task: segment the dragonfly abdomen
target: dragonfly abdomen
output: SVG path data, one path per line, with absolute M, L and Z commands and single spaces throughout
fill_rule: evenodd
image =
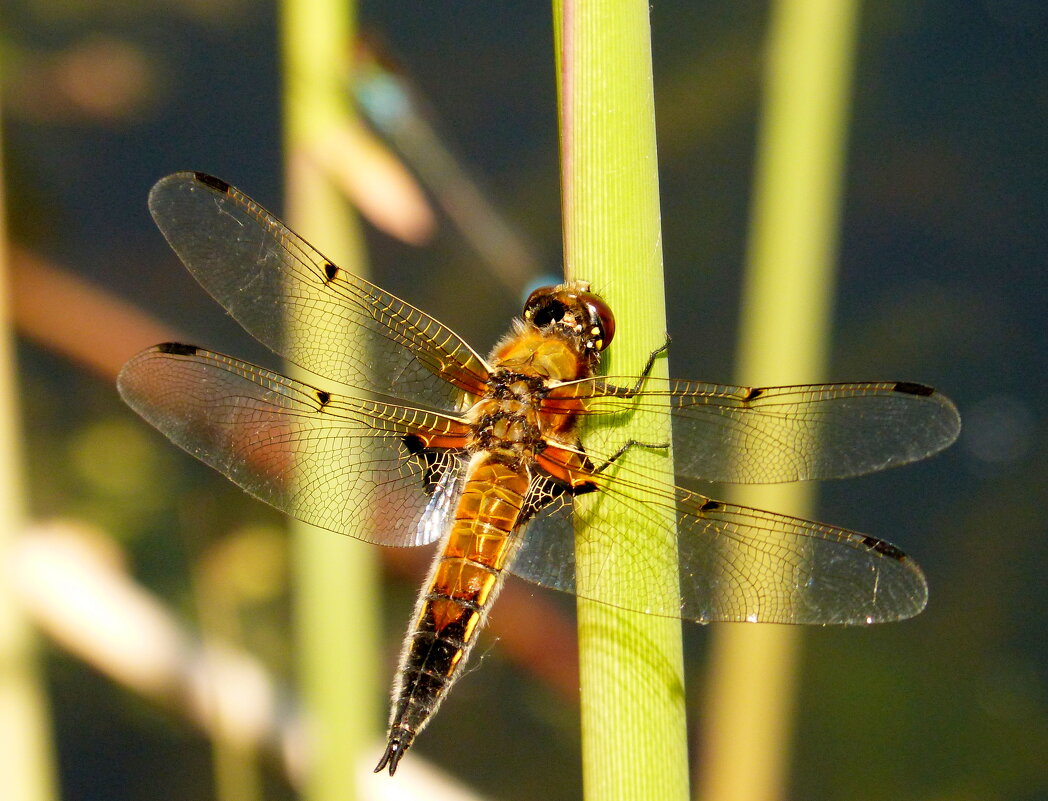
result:
M 376 773 L 387 766 L 392 776 L 398 763 L 458 677 L 500 587 L 514 544 L 514 536 L 530 481 L 527 470 L 518 470 L 490 454 L 482 453 L 474 457 L 443 548 L 437 558 L 416 607 L 416 613 L 404 647 L 395 688 L 387 748 L 376 769 Z

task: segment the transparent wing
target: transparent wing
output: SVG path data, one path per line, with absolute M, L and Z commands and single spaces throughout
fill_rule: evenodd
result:
M 617 385 L 632 386 L 637 378 L 590 379 L 565 385 L 550 395 L 546 403 L 555 404 L 574 398 L 586 415 L 657 414 L 671 407 L 675 469 L 679 475 L 712 481 L 746 483 L 771 483 L 855 476 L 923 459 L 952 444 L 960 431 L 960 417 L 951 400 L 927 386 L 905 382 L 851 383 L 759 388 L 749 388 L 689 381 L 649 378 L 635 395 Z
M 164 177 L 151 189 L 148 206 L 159 228 L 194 277 L 251 334 L 284 358 L 318 375 L 344 385 L 441 409 L 455 409 L 462 392 L 481 393 L 488 373 L 483 359 L 452 331 L 423 312 L 365 280 L 339 268 L 238 189 L 202 173 L 183 172 Z M 347 333 L 355 339 L 353 348 L 345 347 Z
M 596 547 L 602 558 L 595 564 L 586 563 L 589 573 L 577 577 L 574 498 L 560 492 L 550 479 L 537 481 L 530 504 L 541 509 L 525 529 L 510 571 L 531 582 L 630 610 L 700 622 L 724 621 L 805 624 L 864 624 L 904 619 L 919 613 L 927 602 L 927 586 L 920 568 L 896 547 L 864 534 L 806 520 L 717 501 L 678 487 L 659 486 L 622 470 L 616 479 L 595 475 L 597 512 L 603 522 L 599 530 L 581 536 L 579 547 Z M 658 561 L 664 552 L 651 542 L 636 542 L 631 522 L 639 517 L 647 521 L 676 520 L 679 567 L 676 574 L 679 586 L 667 586 Z
M 118 378 L 119 393 L 130 406 L 175 443 L 220 472 L 254 496 L 308 523 L 381 545 L 414 546 L 433 541 L 441 535 L 441 522 L 465 466 L 457 446 L 464 443 L 465 424 L 453 417 L 407 407 L 331 394 L 228 356 L 187 345 L 166 344 L 146 350 L 126 363 Z

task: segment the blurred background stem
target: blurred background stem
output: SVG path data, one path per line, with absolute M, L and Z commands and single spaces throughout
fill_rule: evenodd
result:
M 3 158 L 0 154 L 0 796 L 9 801 L 49 801 L 55 797 L 49 714 L 40 676 L 35 637 L 10 589 L 9 554 L 25 523 L 24 494 L 21 459 L 21 415 L 19 409 L 13 334 L 9 318 L 11 303 L 8 280 Z
M 379 717 L 378 700 L 384 696 L 376 677 L 379 658 L 377 611 L 374 604 L 379 595 L 375 548 L 298 523 L 293 523 L 293 585 L 300 693 L 305 703 L 311 759 L 303 796 L 311 801 L 344 801 L 356 797 L 355 772 L 361 750 L 375 744 Z M 282 4 L 281 32 L 283 52 L 286 173 L 286 216 L 292 228 L 317 245 L 338 264 L 356 275 L 367 274 L 359 224 L 322 166 L 326 161 L 317 151 L 345 129 L 357 126 L 345 94 L 355 32 L 355 4 L 350 0 L 285 0 Z M 347 340 L 346 348 L 360 347 Z
M 587 280 L 610 304 L 617 318 L 617 336 L 604 361 L 608 373 L 637 374 L 651 352 L 664 343 L 666 327 L 648 1 L 644 0 L 556 0 L 555 9 L 559 78 L 565 266 L 568 278 Z M 669 618 L 647 617 L 579 599 L 578 609 L 584 797 L 590 799 L 679 801 L 688 795 L 687 756 L 680 622 Z M 675 606 L 678 591 L 675 526 L 672 511 L 653 531 L 651 519 L 634 521 L 632 532 L 663 566 L 664 591 Z M 594 576 L 627 594 L 631 578 L 606 561 L 597 536 L 587 539 L 580 530 L 576 548 L 578 593 L 585 594 Z M 672 482 L 672 465 L 668 453 L 635 448 L 622 459 L 646 474 Z M 645 442 L 669 442 L 668 413 L 657 430 L 630 433 Z M 599 442 L 612 432 L 587 427 L 586 442 Z M 600 511 L 591 507 L 586 525 L 600 531 Z M 665 376 L 666 359 L 658 360 L 654 373 Z M 627 436 L 620 427 L 614 435 L 620 444 Z
M 778 0 L 772 7 L 766 50 L 763 105 L 738 348 L 736 382 L 743 385 L 799 384 L 826 380 L 846 139 L 858 4 L 849 0 Z M 702 740 L 704 757 L 699 760 L 696 786 L 703 801 L 765 801 L 785 797 L 801 632 L 800 627 L 732 625 L 714 627 Z M 733 501 L 806 518 L 815 514 L 812 484 L 751 487 L 733 493 Z

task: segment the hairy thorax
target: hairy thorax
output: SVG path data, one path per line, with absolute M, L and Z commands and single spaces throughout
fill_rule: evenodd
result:
M 565 381 L 571 381 L 589 374 L 589 366 L 570 341 L 557 337 L 544 336 L 533 330 L 517 330 L 494 349 L 491 359 L 493 369 L 487 394 L 474 405 L 468 414 L 474 433 L 468 445 L 470 452 L 485 451 L 516 468 L 529 463 L 546 447 L 545 437 L 553 437 L 562 441 L 570 437 L 574 424 L 540 411 L 541 403 L 550 390 Z

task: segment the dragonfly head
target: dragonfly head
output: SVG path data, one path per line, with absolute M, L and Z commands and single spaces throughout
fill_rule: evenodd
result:
M 531 293 L 524 305 L 523 318 L 543 332 L 555 333 L 578 342 L 583 353 L 595 355 L 606 348 L 613 339 L 615 328 L 614 316 L 608 304 L 597 295 L 589 291 L 589 284 L 584 282 L 571 282 L 565 284 L 540 288 Z

